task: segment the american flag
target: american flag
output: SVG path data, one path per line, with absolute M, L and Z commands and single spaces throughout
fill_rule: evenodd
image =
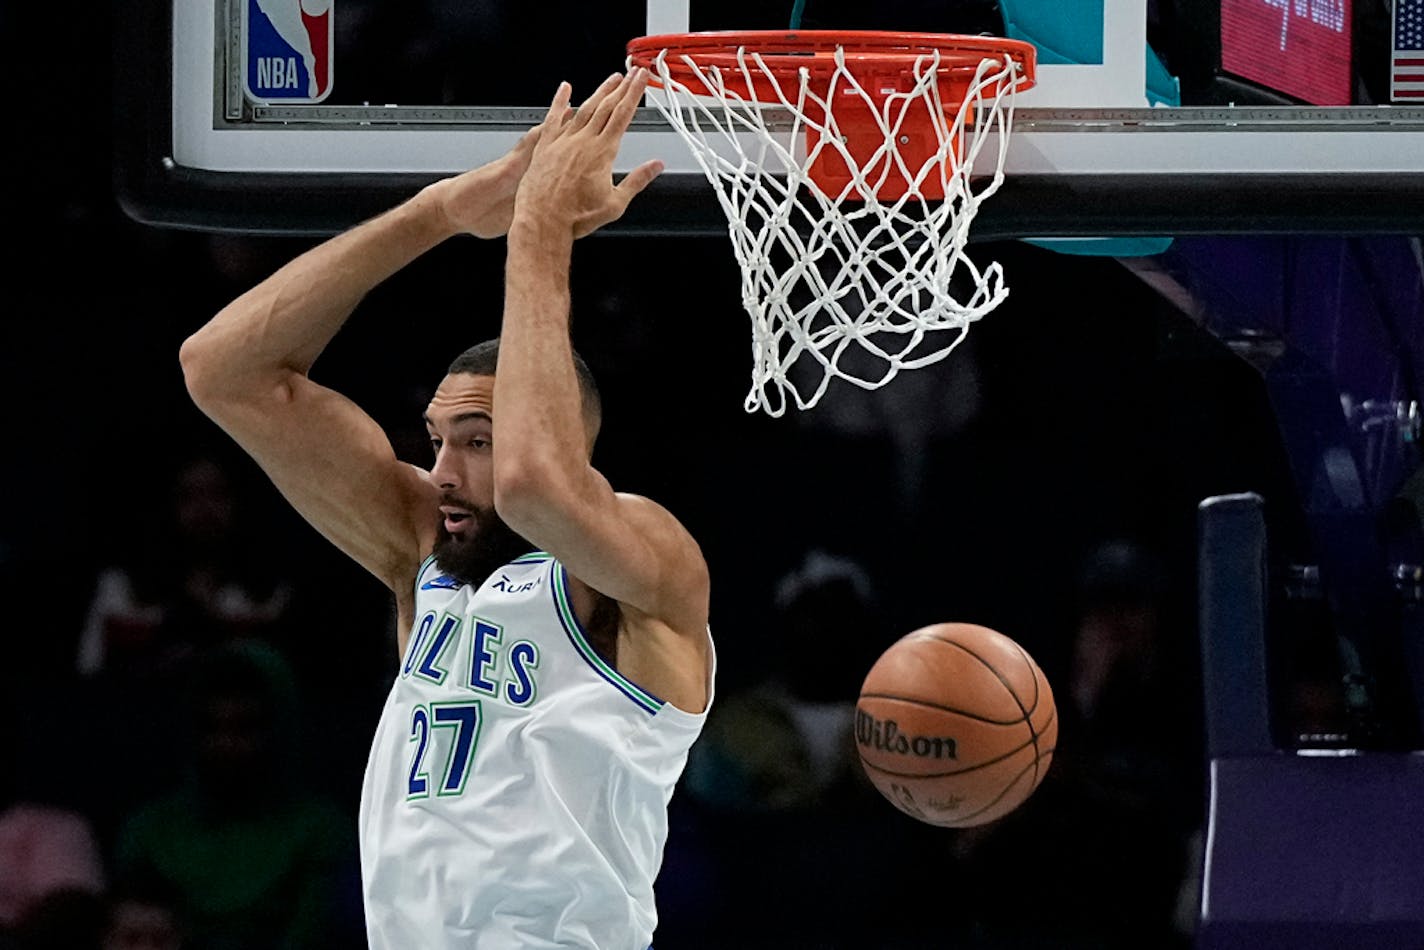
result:
M 1424 0 L 1394 0 L 1391 98 L 1396 101 L 1409 100 L 1424 100 Z

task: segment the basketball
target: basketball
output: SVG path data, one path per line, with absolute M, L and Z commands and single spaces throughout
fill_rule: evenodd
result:
M 1058 729 L 1055 704 L 1048 681 L 1032 657 L 1016 641 L 988 627 L 964 623 L 940 623 L 913 631 L 892 644 L 871 667 L 862 685 L 856 709 L 855 736 L 861 763 L 874 786 L 902 812 L 931 825 L 962 828 L 985 824 L 1006 815 L 1024 802 L 1038 786 L 1050 766 Z

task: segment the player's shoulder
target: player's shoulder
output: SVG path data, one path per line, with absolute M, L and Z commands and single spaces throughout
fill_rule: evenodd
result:
M 647 523 L 661 524 L 684 536 L 696 546 L 696 541 L 687 525 L 681 521 L 675 513 L 663 504 L 645 495 L 620 491 L 615 493 L 620 505 L 630 514 Z

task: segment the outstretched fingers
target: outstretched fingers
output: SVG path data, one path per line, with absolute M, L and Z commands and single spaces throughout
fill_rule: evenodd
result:
M 646 69 L 637 67 L 624 76 L 619 88 L 607 98 L 600 111 L 606 110 L 602 125 L 597 127 L 600 133 L 621 137 L 628 127 L 641 101 L 647 85 L 648 74 Z
M 591 124 L 598 128 L 597 118 L 604 105 L 622 82 L 624 78 L 620 73 L 613 73 L 602 82 L 599 86 L 578 108 L 574 121 L 574 127 L 580 129 Z
M 573 87 L 566 81 L 560 83 L 544 120 L 539 128 L 556 131 L 564 125 L 568 118 L 570 110 L 569 105 Z
M 627 174 L 615 188 L 619 195 L 624 207 L 664 171 L 663 161 L 654 159 L 644 163 Z
M 636 68 L 625 74 L 611 74 L 575 111 L 569 107 L 571 88 L 568 83 L 560 84 L 540 132 L 535 150 L 533 175 L 521 185 L 518 194 L 536 202 L 545 202 L 550 213 L 566 213 L 575 237 L 581 237 L 620 217 L 632 199 L 645 189 L 664 169 L 661 160 L 647 161 L 614 184 L 611 171 L 621 141 L 639 105 L 649 80 L 646 69 Z

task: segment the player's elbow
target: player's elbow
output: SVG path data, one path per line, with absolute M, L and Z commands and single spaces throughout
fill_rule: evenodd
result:
M 515 461 L 502 461 L 497 451 L 494 472 L 494 502 L 497 513 L 506 521 L 532 507 L 537 506 L 540 495 L 547 491 L 547 475 L 541 473 L 537 465 L 523 460 Z
M 179 350 L 179 360 L 187 391 L 198 408 L 215 420 L 227 415 L 231 407 L 250 404 L 271 405 L 273 400 L 283 404 L 291 402 L 294 397 L 292 381 L 296 374 L 289 369 L 281 368 L 259 373 L 246 366 L 226 342 L 209 336 L 204 330 L 199 330 L 184 341 Z
M 494 473 L 494 505 L 499 517 L 517 531 L 534 527 L 552 510 L 556 510 L 559 499 L 569 495 L 556 465 L 544 460 L 526 457 L 501 460 L 497 451 Z
M 216 362 L 200 331 L 186 339 L 180 347 L 179 360 L 187 391 L 198 406 L 203 407 L 216 399 L 221 390 L 220 378 L 215 366 Z

